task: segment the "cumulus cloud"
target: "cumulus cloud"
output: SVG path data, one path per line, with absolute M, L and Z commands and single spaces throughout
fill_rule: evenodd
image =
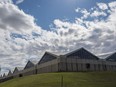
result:
M 97 3 L 97 6 L 99 7 L 94 7 L 88 10 L 83 8 L 77 8 L 75 11 L 82 14 L 83 15 L 79 18 L 76 18 L 74 23 L 71 23 L 66 21 L 62 21 L 58 19 L 55 20 L 54 23 L 55 24 L 58 35 L 62 38 L 62 44 L 68 48 L 65 51 L 74 49 L 76 47 L 82 47 L 82 46 L 88 49 L 90 48 L 90 51 L 94 52 L 96 54 L 105 53 L 113 51 L 113 53 L 116 47 L 116 29 L 115 31 L 116 25 L 116 17 L 115 19 L 116 11 L 116 6 L 115 2 L 111 2 L 109 3 Z
M 116 11 L 116 2 L 111 2 L 106 4 L 104 3 L 97 3 L 96 7 L 91 8 L 88 10 L 84 8 L 77 8 L 75 11 L 82 14 L 81 18 L 75 17 L 75 22 L 72 23 L 68 21 L 63 21 L 59 19 L 55 19 L 53 22 L 54 28 L 49 31 L 43 29 L 35 23 L 35 18 L 31 15 L 27 14 L 22 10 L 21 10 L 9 0 L 2 0 L 2 3 L 0 0 L 0 36 L 1 40 L 0 41 L 0 61 L 2 69 L 2 73 L 8 71 L 9 68 L 13 70 L 14 66 L 24 66 L 29 59 L 31 60 L 36 59 L 34 60 L 39 60 L 45 51 L 50 51 L 58 53 L 65 53 L 76 49 L 82 47 L 84 47 L 90 51 L 96 54 L 105 53 L 109 52 L 114 51 L 114 50 L 116 46 L 116 29 L 115 31 L 116 25 L 116 17 L 115 19 Z
M 23 2 L 25 0 L 17 0 L 16 3 L 17 4 L 19 4 Z
M 107 10 L 108 8 L 107 4 L 103 3 L 97 3 L 97 6 L 102 10 Z
M 106 16 L 108 15 L 104 12 L 94 11 L 91 15 L 91 17 L 97 17 L 102 16 Z
M 23 11 L 18 9 L 18 7 L 12 4 L 8 3 L 7 4 L 5 3 L 1 3 L 0 6 L 0 26 L 1 24 L 0 28 L 2 29 L 11 30 L 15 31 L 13 30 L 18 31 L 22 31 L 25 32 L 23 31 L 27 32 L 29 29 L 33 29 L 35 25 L 34 20 L 35 20 L 33 16 L 25 14 Z
M 13 3 L 12 0 L 0 0 L 0 3 Z
M 43 30 L 38 26 L 36 25 L 34 21 L 35 21 L 35 18 L 32 16 L 24 13 L 22 9 L 21 11 L 17 6 L 13 4 L 11 0 L 1 0 L 0 3 L 0 39 L 1 37 L 0 45 L 1 43 L 0 50 L 0 62 L 1 68 L 2 66 L 4 69 L 2 70 L 3 72 L 5 68 L 4 67 L 3 65 L 5 64 L 6 66 L 10 68 L 14 68 L 11 64 L 12 64 L 11 62 L 16 60 L 18 64 L 19 62 L 19 65 L 21 61 L 21 65 L 25 65 L 23 63 L 26 59 L 27 57 L 23 55 L 23 56 L 22 58 L 22 53 L 28 56 L 26 53 L 28 53 L 28 52 L 24 50 L 28 48 L 25 46 L 29 46 L 30 42 L 26 40 L 33 39 L 32 34 L 31 36 L 32 31 L 37 31 L 39 33 Z M 16 54 L 19 53 L 18 57 L 15 56 L 15 54 Z M 10 55 L 8 56 L 1 56 L 3 55 Z M 13 60 L 8 62 L 8 60 L 12 59 L 10 60 Z M 22 60 L 23 57 L 24 60 Z M 19 59 L 20 61 L 20 62 L 18 61 Z M 13 67 L 9 67 L 9 66 L 11 66 Z M 13 57 L 14 59 L 11 58 Z M 8 66 L 6 65 L 10 65 Z

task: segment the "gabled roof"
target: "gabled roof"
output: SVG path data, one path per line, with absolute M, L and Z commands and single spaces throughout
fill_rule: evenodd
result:
M 29 60 L 26 65 L 24 69 L 27 69 L 33 67 L 37 64 L 37 61 L 31 61 Z
M 11 69 L 10 71 L 9 69 L 8 76 L 11 75 L 12 75 Z
M 2 78 L 2 75 L 0 75 L 0 78 Z
M 4 72 L 3 77 L 6 77 L 5 73 Z
M 104 59 L 105 59 L 113 53 L 111 52 L 107 53 L 106 53 L 98 55 L 99 58 Z
M 116 61 L 116 52 L 112 54 L 105 59 L 108 61 Z
M 24 68 L 25 67 L 17 67 L 18 71 L 22 71 Z
M 40 61 L 37 63 L 39 64 L 47 62 L 57 58 L 58 56 L 54 54 L 47 52 L 45 52 L 45 53 L 42 57 Z
M 31 62 L 35 65 L 39 62 L 37 61 L 32 61 L 31 59 Z
M 21 67 L 16 67 L 13 72 L 14 73 L 21 71 L 25 68 Z
M 90 52 L 83 48 L 79 48 L 81 49 L 78 49 L 69 53 L 68 53 L 65 55 L 67 58 L 72 57 L 70 58 L 74 57 L 77 57 L 81 59 L 94 59 L 98 60 L 99 58 Z

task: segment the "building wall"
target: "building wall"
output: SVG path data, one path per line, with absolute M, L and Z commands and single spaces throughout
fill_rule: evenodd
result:
M 20 76 L 25 76 L 37 74 L 36 71 L 36 66 L 33 66 L 33 67 L 26 69 L 23 70 L 20 74 Z
M 38 74 L 41 73 L 56 72 L 58 72 L 58 59 L 54 59 L 54 60 L 46 62 L 47 63 L 44 63 L 37 65 L 37 72 Z
M 56 72 L 76 72 L 85 71 L 83 72 L 88 71 L 116 71 L 116 62 L 107 61 L 99 60 L 82 59 L 76 58 L 66 58 L 65 56 L 62 56 L 58 57 L 58 58 L 51 61 L 46 62 L 35 66 L 27 69 L 25 69 L 21 71 L 14 73 L 11 75 L 6 77 L 0 78 L 0 82 L 3 82 L 14 78 L 26 76 L 31 75 L 43 73 Z
M 67 58 L 62 56 L 62 57 L 59 58 L 60 62 L 59 63 L 59 71 L 64 71 L 71 72 L 74 71 L 72 72 L 83 71 L 116 71 L 116 62 L 105 61 L 101 60 L 95 60 L 85 59 L 71 58 Z

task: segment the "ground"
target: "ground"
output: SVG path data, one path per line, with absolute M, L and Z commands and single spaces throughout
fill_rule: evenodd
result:
M 63 87 L 116 87 L 116 72 L 62 72 L 60 73 L 47 73 L 35 75 L 22 77 L 21 78 L 17 78 L 3 83 L 0 83 L 0 87 L 61 87 L 62 77 L 63 75 Z

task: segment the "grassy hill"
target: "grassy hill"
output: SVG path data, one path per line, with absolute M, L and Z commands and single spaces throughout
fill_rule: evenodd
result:
M 29 76 L 18 78 L 2 83 L 0 83 L 0 87 L 61 87 L 61 78 L 63 75 L 63 84 L 64 86 L 62 87 L 116 87 L 116 72 L 76 72 L 78 73 L 70 72 L 63 72 L 61 73 L 51 73 L 41 74 Z

